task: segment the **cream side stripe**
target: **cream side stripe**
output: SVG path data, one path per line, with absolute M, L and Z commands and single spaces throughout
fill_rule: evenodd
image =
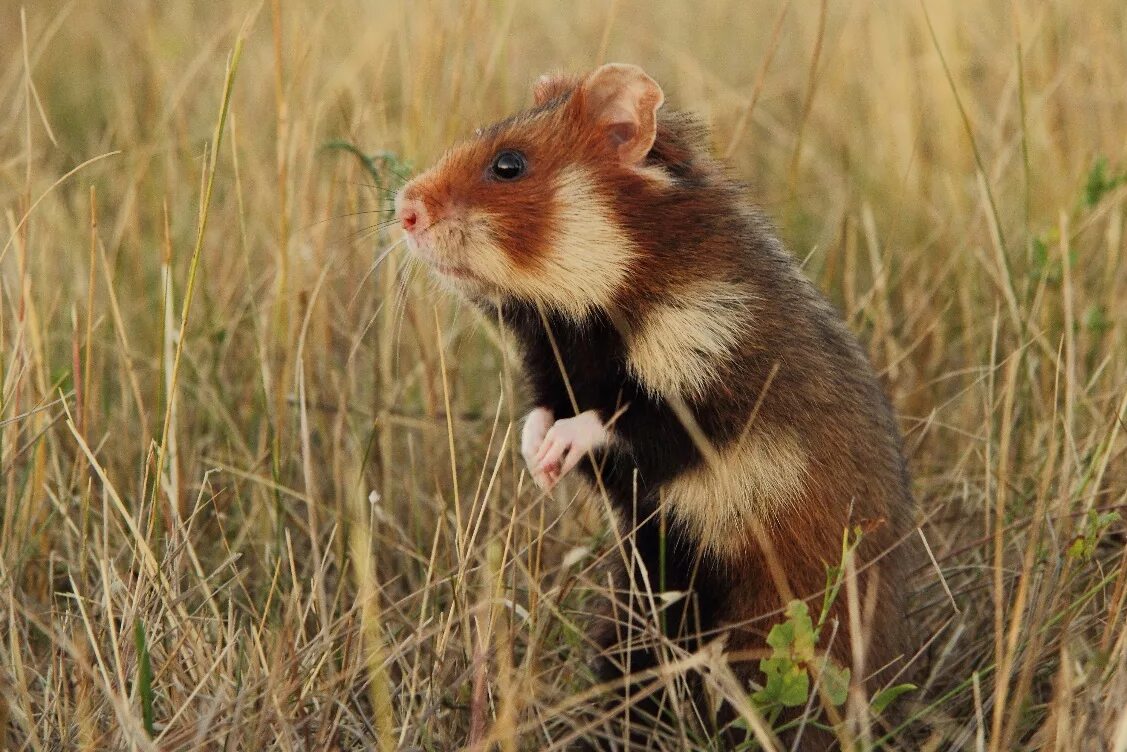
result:
M 749 336 L 751 315 L 749 308 L 751 301 L 750 293 L 730 283 L 698 283 L 678 293 L 678 302 L 661 304 L 647 314 L 641 325 L 628 335 L 628 368 L 653 393 L 668 397 L 674 395 L 690 398 L 702 397 L 717 376 L 718 366 L 724 364 L 743 337 Z
M 782 515 L 788 507 L 799 502 L 805 490 L 809 471 L 807 455 L 795 436 L 785 433 L 774 435 L 752 434 L 741 445 L 728 447 L 721 451 L 718 463 L 706 463 L 673 479 L 662 488 L 663 501 L 672 514 L 684 522 L 697 536 L 703 547 L 709 554 L 722 558 L 728 553 L 737 554 L 748 542 L 734 531 L 749 531 L 751 519 L 766 520 Z

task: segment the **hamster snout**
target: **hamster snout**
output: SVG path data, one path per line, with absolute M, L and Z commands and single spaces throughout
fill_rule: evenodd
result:
M 403 230 L 410 235 L 425 230 L 430 224 L 427 211 L 424 203 L 418 199 L 405 197 L 402 193 L 396 197 L 396 213 Z

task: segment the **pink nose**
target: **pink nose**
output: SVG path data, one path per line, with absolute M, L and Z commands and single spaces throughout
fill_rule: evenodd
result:
M 406 232 L 410 233 L 426 228 L 428 224 L 426 211 L 425 207 L 421 201 L 414 199 L 406 199 L 400 202 L 398 209 L 398 215 L 401 225 Z

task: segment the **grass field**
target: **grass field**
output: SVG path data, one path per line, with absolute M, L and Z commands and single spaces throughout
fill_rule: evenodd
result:
M 913 617 L 930 646 L 921 686 L 896 700 L 910 722 L 892 726 L 856 695 L 838 710 L 845 749 L 1127 750 L 1127 529 L 1121 517 L 1127 498 L 1127 6 L 1119 0 L 1008 2 L 613 2 L 483 1 L 221 3 L 12 0 L 0 9 L 0 749 L 561 749 L 582 730 L 591 695 L 582 617 L 601 587 L 606 528 L 572 485 L 552 499 L 534 491 L 514 441 L 525 406 L 512 353 L 494 326 L 432 286 L 385 226 L 388 192 L 454 140 L 528 102 L 531 81 L 545 70 L 581 71 L 607 60 L 638 62 L 662 82 L 671 105 L 696 111 L 808 271 L 862 336 L 901 415 L 933 567 L 918 576 Z M 703 744 L 682 728 L 664 742 L 669 750 Z

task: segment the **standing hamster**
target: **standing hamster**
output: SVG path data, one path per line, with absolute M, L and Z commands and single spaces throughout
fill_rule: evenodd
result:
M 602 679 L 616 680 L 657 666 L 675 645 L 691 651 L 719 638 L 739 680 L 760 682 L 766 636 L 791 598 L 805 599 L 817 621 L 830 568 L 842 563 L 843 541 L 856 541 L 852 551 L 861 622 L 851 619 L 842 587 L 816 645 L 871 692 L 909 663 L 914 647 L 905 613 L 907 575 L 919 564 L 913 541 L 914 500 L 895 417 L 858 342 L 709 150 L 705 130 L 692 117 L 663 108 L 661 87 L 636 65 L 607 64 L 582 77 L 545 76 L 535 84 L 533 108 L 479 131 L 401 189 L 395 206 L 411 252 L 466 298 L 500 318 L 519 343 L 534 406 L 523 424 L 522 451 L 533 479 L 545 489 L 574 469 L 610 501 L 625 557 L 616 574 L 617 599 L 591 635 L 602 651 L 595 663 Z M 719 728 L 736 715 L 730 705 L 709 706 L 703 677 L 683 681 L 694 711 L 672 720 L 668 709 L 685 707 L 661 692 L 627 703 L 636 740 L 688 715 Z M 802 748 L 824 749 L 825 739 L 807 729 Z M 658 590 L 684 592 L 681 599 L 651 597 Z

